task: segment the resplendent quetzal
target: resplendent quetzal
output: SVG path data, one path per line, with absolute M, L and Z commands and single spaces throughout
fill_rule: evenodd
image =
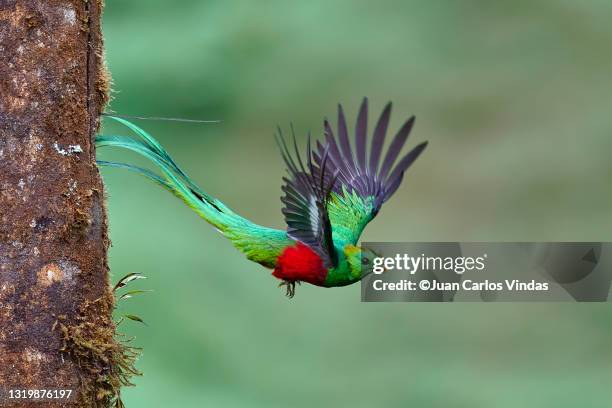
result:
M 380 163 L 391 110 L 391 103 L 387 104 L 374 128 L 372 142 L 367 150 L 367 128 L 368 102 L 366 97 L 361 105 L 355 126 L 354 151 L 351 145 L 342 106 L 338 105 L 338 119 L 337 132 L 333 131 L 328 121 L 324 121 L 325 141 L 316 143 L 316 149 L 312 149 L 309 135 L 304 159 L 300 154 L 294 134 L 292 146 L 288 147 L 280 129 L 276 132 L 277 141 L 288 170 L 288 177 L 283 177 L 283 212 L 287 226 L 286 231 L 260 226 L 236 214 L 223 203 L 202 190 L 188 177 L 155 139 L 137 126 L 121 118 L 113 118 L 132 130 L 138 137 L 99 135 L 96 139 L 97 147 L 114 146 L 132 150 L 151 160 L 161 171 L 161 176 L 150 170 L 123 163 L 97 161 L 100 165 L 118 167 L 134 171 L 152 180 L 177 196 L 209 223 L 215 227 L 251 260 L 273 270 L 272 275 L 281 280 L 280 286 L 285 285 L 289 298 L 295 294 L 295 283 L 304 282 L 323 287 L 345 286 L 358 281 L 370 272 L 374 254 L 357 246 L 360 235 L 365 227 L 377 214 L 383 203 L 389 199 L 400 185 L 404 173 L 423 151 L 428 142 L 421 143 L 408 153 L 394 166 L 414 123 L 414 115 L 405 122 L 392 141 Z

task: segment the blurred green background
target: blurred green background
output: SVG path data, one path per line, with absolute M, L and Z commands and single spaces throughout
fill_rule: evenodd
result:
M 222 123 L 205 125 L 141 122 L 203 188 L 240 213 L 264 225 L 283 228 L 279 190 L 284 168 L 272 137 L 275 126 L 293 122 L 301 136 L 309 129 L 320 136 L 323 116 L 334 117 L 337 101 L 345 104 L 352 122 L 362 96 L 370 96 L 371 123 L 388 100 L 394 101 L 392 132 L 411 114 L 418 116 L 410 144 L 429 139 L 430 146 L 405 177 L 403 185 L 364 234 L 364 240 L 413 241 L 612 240 L 611 138 L 612 74 L 612 2 L 602 0 L 460 1 L 216 1 L 108 0 L 104 20 L 108 63 L 114 79 L 113 110 L 124 114 L 219 119 Z M 168 193 L 141 178 L 117 169 L 105 169 L 112 243 L 111 264 L 114 281 L 129 272 L 141 272 L 150 278 L 132 285 L 155 292 L 121 302 L 121 311 L 140 315 L 149 325 L 123 324 L 121 328 L 145 349 L 138 366 L 145 374 L 123 393 L 127 407 L 469 407 L 609 407 L 612 396 L 608 383 L 612 373 L 612 307 L 604 304 L 361 304 L 359 285 L 334 290 L 300 286 L 294 299 L 288 301 L 268 271 L 244 259 L 226 240 Z M 139 161 L 127 154 L 102 150 L 100 158 Z M 107 122 L 104 129 L 113 133 L 120 129 Z

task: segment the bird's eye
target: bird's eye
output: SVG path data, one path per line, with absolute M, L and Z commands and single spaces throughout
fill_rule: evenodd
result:
M 362 265 L 368 265 L 370 262 L 370 260 L 366 257 L 362 257 L 361 261 Z

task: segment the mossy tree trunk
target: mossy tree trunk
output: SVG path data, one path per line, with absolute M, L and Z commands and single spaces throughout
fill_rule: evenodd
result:
M 7 403 L 8 389 L 72 389 L 74 394 L 70 401 L 61 400 L 39 403 L 28 400 L 12 403 L 18 406 L 102 406 L 110 404 L 117 384 L 113 383 L 114 353 L 113 297 L 109 285 L 107 258 L 108 241 L 103 186 L 95 161 L 94 135 L 99 125 L 99 116 L 107 98 L 107 80 L 103 66 L 100 27 L 101 4 L 99 0 L 0 0 L 0 393 L 0 407 Z

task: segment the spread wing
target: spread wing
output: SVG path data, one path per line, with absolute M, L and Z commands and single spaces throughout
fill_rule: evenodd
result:
M 345 116 L 341 105 L 338 106 L 338 126 L 335 134 L 328 121 L 324 121 L 325 133 L 325 144 L 317 143 L 317 152 L 312 155 L 316 166 L 326 161 L 331 173 L 336 172 L 337 176 L 333 184 L 328 207 L 328 213 L 333 230 L 333 238 L 339 242 L 356 244 L 364 228 L 377 214 L 381 207 L 394 193 L 401 183 L 404 173 L 425 149 L 427 141 L 418 145 L 397 161 L 414 123 L 414 116 L 408 119 L 396 134 L 384 155 L 383 148 L 391 111 L 391 103 L 387 104 L 375 126 L 369 150 L 367 132 L 368 100 L 364 98 L 356 121 L 354 141 L 355 149 L 352 148 L 349 138 Z
M 293 131 L 293 145 L 295 152 L 295 160 L 290 152 L 280 129 L 277 134 L 277 142 L 286 165 L 290 177 L 283 177 L 284 184 L 282 188 L 285 195 L 281 198 L 284 205 L 283 212 L 288 227 L 287 232 L 290 237 L 307 245 L 315 251 L 323 260 L 327 268 L 337 265 L 337 258 L 332 239 L 332 230 L 328 214 L 328 201 L 336 176 L 329 173 L 328 164 L 328 153 L 326 149 L 321 150 L 319 164 L 313 164 L 313 155 L 309 136 L 306 152 L 306 167 L 300 155 Z

